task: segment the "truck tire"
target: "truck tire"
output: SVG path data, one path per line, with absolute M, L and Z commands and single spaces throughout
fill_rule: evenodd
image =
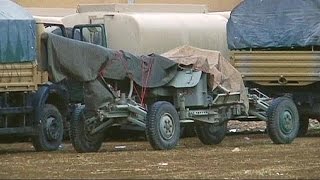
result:
M 195 123 L 185 123 L 179 126 L 181 126 L 180 134 L 180 138 L 193 137 L 197 136 L 196 135 L 194 124 Z
M 175 108 L 171 103 L 164 101 L 158 101 L 153 104 L 147 114 L 146 125 L 146 134 L 147 138 L 153 149 L 158 150 L 167 150 L 172 149 L 178 144 L 180 133 L 180 126 L 179 117 L 177 112 Z
M 52 151 L 57 150 L 62 143 L 63 137 L 63 119 L 58 109 L 53 105 L 49 104 L 45 104 L 39 115 L 40 119 L 38 124 L 35 128 L 35 134 L 31 139 L 34 147 L 36 151 Z
M 85 115 L 84 113 L 85 107 L 84 105 L 80 105 L 74 109 L 73 115 L 70 121 L 70 139 L 75 150 L 80 153 L 92 152 L 96 152 L 100 149 L 105 137 L 103 133 L 97 133 L 93 135 L 90 135 L 86 125 L 85 122 Z
M 270 106 L 267 111 L 267 118 L 268 116 L 267 125 L 267 130 L 270 137 L 272 141 L 276 144 L 288 144 L 292 142 L 297 136 L 299 128 L 299 114 L 296 106 L 292 100 L 290 98 L 286 97 L 279 97 L 272 101 L 272 102 Z
M 308 131 L 309 123 L 309 117 L 305 116 L 300 116 L 300 122 L 298 134 L 297 136 L 300 137 L 302 137 L 306 135 Z
M 196 133 L 198 137 L 203 144 L 208 145 L 218 144 L 225 138 L 227 130 L 227 122 L 222 123 L 221 125 L 217 125 L 209 123 L 201 122 L 197 122 L 196 121 L 195 126 Z

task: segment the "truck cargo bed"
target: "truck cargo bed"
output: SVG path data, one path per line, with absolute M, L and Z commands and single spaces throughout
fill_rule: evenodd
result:
M 24 63 L 16 63 L 0 64 L 0 92 L 25 91 L 33 91 L 38 89 L 38 85 L 48 81 L 48 78 L 46 72 L 41 72 L 37 70 L 37 64 L 32 62 L 26 62 Z
M 244 81 L 248 81 L 256 83 L 261 85 L 268 86 L 303 86 L 311 84 L 320 81 L 320 51 L 233 51 L 231 60 L 235 68 L 242 74 Z

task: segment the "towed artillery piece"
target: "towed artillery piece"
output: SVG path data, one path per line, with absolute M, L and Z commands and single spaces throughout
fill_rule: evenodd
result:
M 149 142 L 155 150 L 166 150 L 174 148 L 178 143 L 180 135 L 180 123 L 194 122 L 195 130 L 199 139 L 203 144 L 208 145 L 218 144 L 223 140 L 226 135 L 227 129 L 227 122 L 232 119 L 243 118 L 243 105 L 240 99 L 240 93 L 230 93 L 224 87 L 219 87 L 223 92 L 216 94 L 206 88 L 207 78 L 207 74 L 200 71 L 194 71 L 191 69 L 186 69 L 178 72 L 177 76 L 169 83 L 163 87 L 152 90 L 152 95 L 160 98 L 147 109 L 138 102 L 134 101 L 132 97 L 133 87 L 133 82 L 130 80 L 130 93 L 127 95 L 122 93 L 120 97 L 117 97 L 114 103 L 107 103 L 99 108 L 96 116 L 89 118 L 85 118 L 85 105 L 78 105 L 71 121 L 71 139 L 74 147 L 77 152 L 95 152 L 99 150 L 104 140 L 104 135 L 103 131 L 115 124 L 123 123 L 126 124 L 133 124 L 144 128 Z M 251 102 L 256 104 L 260 112 L 251 110 L 252 115 L 256 115 L 263 120 L 268 121 L 268 130 L 273 141 L 278 144 L 291 143 L 296 135 L 291 135 L 298 133 L 294 129 L 298 128 L 297 119 L 297 111 L 291 99 L 286 97 L 277 98 L 273 103 L 271 107 L 268 103 L 271 99 L 265 96 L 255 89 L 254 90 L 256 94 L 249 95 L 252 97 Z M 278 116 L 285 116 L 287 124 L 280 128 L 284 128 L 285 133 L 276 125 L 279 121 Z M 166 101 L 161 99 L 165 99 L 171 95 L 175 102 Z M 270 108 L 268 117 L 265 112 Z M 292 131 L 290 137 L 286 132 Z M 194 79 L 190 84 L 189 78 Z M 172 87 L 176 90 L 171 91 Z M 259 94 L 262 97 L 258 98 Z M 192 94 L 185 93 L 192 92 Z M 160 91 L 164 92 L 158 93 Z
M 145 129 L 147 138 L 153 148 L 157 150 L 165 150 L 174 148 L 178 143 L 180 135 L 180 123 L 194 122 L 196 132 L 201 142 L 208 145 L 220 143 L 225 138 L 228 119 L 242 119 L 255 117 L 266 121 L 269 135 L 274 142 L 280 144 L 291 143 L 297 135 L 299 124 L 299 118 L 297 114 L 297 108 L 289 97 L 280 97 L 273 100 L 255 89 L 251 89 L 249 95 L 243 84 L 241 76 L 218 52 L 205 50 L 189 47 L 181 47 L 168 52 L 161 56 L 154 54 L 138 57 L 122 51 L 116 51 L 88 43 L 65 38 L 49 33 L 47 38 L 48 56 L 48 68 L 57 82 L 69 77 L 83 83 L 84 91 L 84 104 L 76 104 L 70 123 L 70 136 L 72 144 L 77 152 L 94 152 L 99 150 L 104 140 L 104 135 L 108 128 L 116 124 L 137 126 Z

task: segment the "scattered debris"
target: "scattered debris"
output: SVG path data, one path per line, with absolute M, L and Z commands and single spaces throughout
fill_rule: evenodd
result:
M 123 145 L 119 145 L 121 146 L 115 146 L 115 149 L 125 149 L 127 147 Z
M 318 120 L 314 119 L 310 119 L 309 122 L 309 129 L 320 129 L 320 124 Z
M 165 166 L 169 165 L 167 164 L 169 163 L 158 163 L 158 165 Z
M 229 132 L 233 132 L 233 133 L 237 132 L 237 129 L 230 129 Z
M 266 123 L 263 121 L 253 121 L 245 122 L 247 121 L 230 120 L 228 123 L 228 131 L 232 133 L 247 132 L 260 132 L 264 133 L 266 128 Z
M 58 150 L 63 150 L 64 149 L 64 145 L 62 144 L 60 144 L 58 148 Z
M 240 148 L 237 147 L 233 149 L 232 152 L 240 152 Z

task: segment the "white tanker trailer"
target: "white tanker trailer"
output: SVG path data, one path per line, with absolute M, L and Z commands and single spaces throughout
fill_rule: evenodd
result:
M 74 33 L 81 32 L 81 40 L 105 46 L 117 50 L 123 50 L 138 55 L 153 53 L 160 54 L 179 46 L 185 45 L 189 45 L 200 48 L 220 51 L 224 57 L 229 57 L 229 51 L 227 47 L 226 28 L 227 18 L 218 14 L 196 13 L 188 13 L 138 12 L 123 13 L 107 12 L 86 12 L 71 15 L 64 17 L 61 20 L 64 25 L 71 28 L 77 25 L 74 30 Z

